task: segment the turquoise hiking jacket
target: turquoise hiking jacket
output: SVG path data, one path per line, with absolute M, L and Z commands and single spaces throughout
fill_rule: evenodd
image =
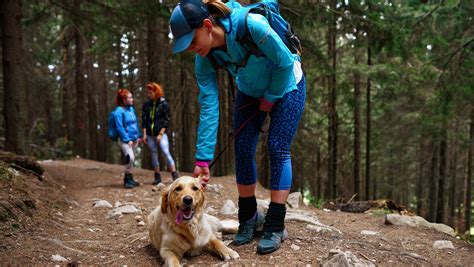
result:
M 114 112 L 116 129 L 118 130 L 120 140 L 124 143 L 128 143 L 130 141 L 136 141 L 137 139 L 142 137 L 141 131 L 139 129 L 138 123 L 134 108 L 133 106 L 125 106 L 127 107 L 118 106 Z
M 293 68 L 295 60 L 300 61 L 299 56 L 291 53 L 275 31 L 270 26 L 265 17 L 257 14 L 249 13 L 247 19 L 248 31 L 260 50 L 265 56 L 263 57 L 250 56 L 244 69 L 231 65 L 228 69 L 234 77 L 239 91 L 246 95 L 258 98 L 263 97 L 269 101 L 274 103 L 283 97 L 285 93 L 297 89 Z M 195 73 L 199 90 L 199 102 L 201 106 L 200 119 L 197 135 L 196 161 L 211 161 L 214 155 L 219 119 L 218 83 L 216 77 L 216 71 L 207 57 L 195 56 Z M 241 63 L 248 52 L 236 41 L 239 12 L 244 9 L 237 8 L 233 10 L 229 17 L 219 19 L 227 33 L 226 37 L 227 52 L 220 50 L 214 50 L 214 57 L 229 62 Z

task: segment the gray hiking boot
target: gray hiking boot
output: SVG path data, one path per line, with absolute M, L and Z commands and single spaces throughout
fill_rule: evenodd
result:
M 262 239 L 259 242 L 257 246 L 257 253 L 260 254 L 267 254 L 275 251 L 279 249 L 281 245 L 282 242 L 288 238 L 288 234 L 285 228 L 283 231 L 277 232 L 264 232 Z
M 239 226 L 238 232 L 235 237 L 232 243 L 233 244 L 237 246 L 238 246 L 251 242 L 252 238 L 254 237 L 255 233 L 259 228 L 261 231 L 261 227 L 263 227 L 264 219 L 264 215 L 258 212 L 256 212 L 254 216 L 249 220 L 243 223 L 240 223 Z

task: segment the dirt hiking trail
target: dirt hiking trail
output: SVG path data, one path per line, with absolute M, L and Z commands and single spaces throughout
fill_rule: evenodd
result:
M 152 185 L 153 171 L 135 169 L 134 178 L 143 184 L 133 189 L 123 189 L 122 166 L 80 159 L 65 161 L 46 161 L 40 162 L 45 170 L 42 182 L 34 176 L 15 171 L 8 178 L 0 179 L 1 228 L 0 257 L 2 266 L 47 265 L 73 266 L 84 265 L 143 266 L 158 266 L 163 263 L 157 251 L 150 245 L 146 223 L 146 217 L 156 206 L 161 193 L 157 187 Z M 466 242 L 427 228 L 385 225 L 383 214 L 374 212 L 357 214 L 329 211 L 301 205 L 293 214 L 302 214 L 316 219 L 328 228 L 316 230 L 303 220 L 288 220 L 285 224 L 290 236 L 278 251 L 267 255 L 256 255 L 257 238 L 252 243 L 239 247 L 232 247 L 241 255 L 239 260 L 224 262 L 211 255 L 205 254 L 189 259 L 184 259 L 182 263 L 187 266 L 231 265 L 304 266 L 317 266 L 326 262 L 332 249 L 350 252 L 347 256 L 355 263 L 359 260 L 362 266 L 380 265 L 385 266 L 415 265 L 474 266 L 474 246 Z M 227 199 L 237 203 L 237 193 L 233 176 L 211 178 L 211 183 L 215 189 L 207 191 L 209 212 L 222 219 L 237 219 L 236 215 L 221 216 L 220 211 Z M 455 249 L 436 249 L 432 246 L 437 239 L 451 241 Z M 257 194 L 258 199 L 267 199 L 270 193 L 259 186 Z M 127 206 L 131 213 L 113 214 L 114 207 Z M 94 207 L 100 199 L 107 201 L 112 207 Z M 163 180 L 169 184 L 171 179 L 169 173 L 162 172 Z M 233 235 L 223 235 L 223 241 L 229 243 Z

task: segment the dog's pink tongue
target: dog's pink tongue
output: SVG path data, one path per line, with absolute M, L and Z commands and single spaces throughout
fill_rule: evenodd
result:
M 183 211 L 179 210 L 176 216 L 175 220 L 176 224 L 180 224 L 183 221 L 184 215 Z

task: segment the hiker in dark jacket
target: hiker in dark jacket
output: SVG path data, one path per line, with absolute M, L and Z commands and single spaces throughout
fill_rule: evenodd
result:
M 132 173 L 133 165 L 135 158 L 136 149 L 141 140 L 141 133 L 139 129 L 138 122 L 133 105 L 133 96 L 127 89 L 119 89 L 116 98 L 117 107 L 114 113 L 116 128 L 119 134 L 118 143 L 125 157 L 125 164 L 124 187 L 127 188 L 132 188 L 141 184 L 134 180 Z
M 219 93 L 215 63 L 220 63 L 235 79 L 237 86 L 233 123 L 237 188 L 239 193 L 239 229 L 233 242 L 236 246 L 251 242 L 257 228 L 263 221 L 262 215 L 258 213 L 255 192 L 257 177 L 255 156 L 260 127 L 264 118 L 268 113 L 271 119 L 268 137 L 268 147 L 271 165 L 271 200 L 263 226 L 263 236 L 257 245 L 257 252 L 261 254 L 270 253 L 278 249 L 283 241 L 288 235 L 284 225 L 286 210 L 285 204 L 292 184 L 291 144 L 304 109 L 306 87 L 299 53 L 290 51 L 279 35 L 271 26 L 266 17 L 255 13 L 245 13 L 246 9 L 241 7 L 236 1 L 230 1 L 225 4 L 218 0 L 182 0 L 171 13 L 170 26 L 173 37 L 173 54 L 187 50 L 195 53 L 195 76 L 199 88 L 200 120 L 197 132 L 196 158 L 194 175 L 201 178 L 204 185 L 210 178 L 209 165 L 214 156 L 219 118 Z M 250 54 L 249 46 L 245 46 L 236 37 L 244 30 L 262 55 Z M 277 5 L 276 1 L 261 1 L 269 5 Z
M 157 83 L 147 83 L 147 95 L 150 100 L 143 104 L 142 113 L 142 122 L 143 140 L 147 145 L 150 150 L 151 154 L 152 165 L 155 171 L 153 184 L 156 185 L 162 182 L 158 157 L 158 145 L 159 145 L 167 160 L 167 165 L 173 180 L 177 179 L 178 177 L 176 170 L 175 162 L 169 151 L 169 140 L 166 131 L 168 129 L 170 121 L 170 113 L 169 106 L 163 95 L 164 95 L 162 87 Z

